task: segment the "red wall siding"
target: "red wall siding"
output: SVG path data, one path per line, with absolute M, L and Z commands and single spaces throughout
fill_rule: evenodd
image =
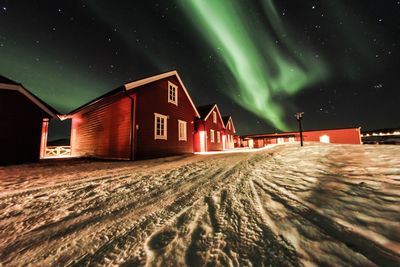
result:
M 202 152 L 201 147 L 200 132 L 204 131 L 205 133 L 205 125 L 203 120 L 195 120 L 194 123 L 194 131 L 193 142 L 193 146 L 194 152 Z
M 136 125 L 138 125 L 136 144 L 137 149 L 135 154 L 137 158 L 148 158 L 189 153 L 193 153 L 193 136 L 194 126 L 193 122 L 196 114 L 189 100 L 183 90 L 181 85 L 175 76 L 172 76 L 167 78 L 133 89 L 131 93 L 135 93 L 137 98 L 136 115 Z M 154 135 L 154 113 L 158 113 L 163 115 L 170 116 L 167 120 L 167 140 L 155 140 Z M 178 87 L 178 105 L 168 103 L 168 80 Z M 178 141 L 178 119 L 187 122 L 187 141 Z
M 210 115 L 205 122 L 205 127 L 207 134 L 207 147 L 208 151 L 216 151 L 223 150 L 222 135 L 224 131 L 224 127 L 223 123 L 219 118 L 218 111 L 219 110 L 215 108 L 212 110 L 218 112 L 217 113 L 217 123 L 213 123 L 213 118 L 212 111 Z M 214 131 L 214 143 L 211 143 L 210 130 L 213 129 Z M 217 132 L 218 130 L 221 134 L 221 139 L 219 144 L 217 141 Z
M 0 164 L 6 164 L 27 162 L 39 160 L 40 154 L 40 149 L 42 122 L 43 118 L 48 118 L 49 116 L 26 97 L 17 91 L 11 90 L 0 90 L 0 110 L 2 117 L 0 121 Z
M 254 139 L 254 148 L 260 148 L 264 147 L 264 139 L 262 138 L 258 139 Z
M 327 130 L 305 131 L 303 133 L 303 142 L 320 142 L 320 137 L 324 135 L 329 135 L 330 143 L 343 144 L 361 144 L 361 141 L 359 128 L 350 128 L 346 129 L 335 129 Z M 259 145 L 255 140 L 260 140 L 264 138 L 264 144 L 277 144 L 277 139 L 281 136 L 275 136 L 272 134 L 265 137 L 254 137 L 255 142 L 254 143 L 255 147 Z M 291 134 L 295 135 L 295 140 L 300 142 L 300 137 L 298 132 L 284 133 L 287 134 Z M 280 137 L 284 138 L 284 142 L 289 142 L 289 137 Z
M 73 156 L 81 156 L 102 158 L 125 159 L 130 159 L 130 134 L 131 112 L 131 100 L 127 97 L 123 95 L 117 95 L 106 100 L 109 102 L 107 103 L 98 104 L 96 109 L 86 110 L 80 112 L 74 115 L 72 120 L 71 135 L 71 147 Z
M 200 120 L 196 121 L 196 129 L 198 129 L 196 133 L 196 141 L 198 138 L 198 132 L 201 131 L 206 131 L 206 145 L 207 151 L 218 151 L 223 150 L 223 142 L 224 126 L 222 121 L 221 120 L 219 114 L 218 116 L 218 109 L 214 108 L 209 116 L 206 121 L 202 120 Z M 217 123 L 213 123 L 213 117 L 212 113 L 213 111 L 217 111 Z M 214 130 L 214 143 L 211 142 L 210 133 L 210 129 Z M 217 135 L 217 131 L 221 132 L 220 133 L 220 141 L 218 144 Z M 201 151 L 196 149 L 199 146 L 195 144 L 195 150 L 196 152 Z
M 235 142 L 234 143 L 234 147 L 237 148 L 242 147 L 242 138 L 241 140 L 240 136 L 236 136 L 235 134 L 234 138 Z
M 227 125 L 226 124 L 226 129 L 224 130 L 227 137 L 226 136 L 227 143 L 226 148 L 234 148 L 234 138 L 235 134 L 233 130 L 234 129 L 232 123 L 230 119 Z M 230 124 L 231 129 L 229 129 L 228 124 Z M 228 136 L 229 134 L 230 138 L 229 140 Z
M 327 135 L 328 135 L 330 139 L 330 143 L 343 144 L 361 144 L 361 140 L 360 135 L 359 128 L 350 128 L 348 129 L 339 129 L 329 130 L 311 131 L 307 131 L 303 132 L 303 140 L 307 142 L 320 142 L 320 136 Z M 299 136 L 296 135 L 296 140 L 299 141 Z

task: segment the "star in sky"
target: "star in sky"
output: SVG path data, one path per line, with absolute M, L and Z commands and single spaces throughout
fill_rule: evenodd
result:
M 227 6 L 228 0 L 211 1 L 208 5 L 200 6 L 204 1 L 187 0 L 174 3 L 166 1 L 144 1 L 139 4 L 133 4 L 129 1 L 121 1 L 117 4 L 105 1 L 94 4 L 89 1 L 75 5 L 71 1 L 44 3 L 37 1 L 20 2 L 10 1 L 0 7 L 2 30 L 0 34 L 0 73 L 21 82 L 45 101 L 64 113 L 126 82 L 177 68 L 196 104 L 201 105 L 216 101 L 222 110 L 233 111 L 239 133 L 252 133 L 253 122 L 260 121 L 259 129 L 289 128 L 296 124 L 292 117 L 293 110 L 304 110 L 307 114 L 307 124 L 310 129 L 321 127 L 361 126 L 365 128 L 385 127 L 392 123 L 389 119 L 396 109 L 394 102 L 398 97 L 396 72 L 400 67 L 396 57 L 399 49 L 400 23 L 398 14 L 400 1 L 383 1 L 377 5 L 374 1 L 350 2 L 344 0 L 330 1 L 313 1 L 307 5 L 300 5 L 295 1 L 234 1 Z M 211 5 L 216 7 L 205 13 L 205 19 L 196 17 Z M 335 112 L 342 120 L 330 119 L 333 105 Z M 359 112 L 351 112 L 352 105 L 357 105 Z M 379 110 L 377 114 L 371 115 L 371 110 Z M 329 114 L 323 113 L 320 109 L 328 110 Z M 382 108 L 370 109 L 377 106 Z

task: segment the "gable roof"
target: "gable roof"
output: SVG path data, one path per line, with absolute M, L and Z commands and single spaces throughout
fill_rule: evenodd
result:
M 58 118 L 58 114 L 60 113 L 39 98 L 26 89 L 23 85 L 3 76 L 0 75 L 0 89 L 17 91 L 26 97 L 37 106 L 53 118 Z
M 0 76 L 0 83 L 8 84 L 19 85 L 20 85 L 20 84 L 8 78 L 1 75 Z
M 223 121 L 225 126 L 226 126 L 230 118 L 230 115 L 226 115 L 228 116 L 222 116 Z
M 117 88 L 105 93 L 106 94 L 101 95 L 98 97 L 76 108 L 68 113 L 66 117 L 69 117 L 69 115 L 73 115 L 73 114 L 78 112 L 87 107 L 91 106 L 100 101 L 110 96 L 112 96 L 120 92 L 124 92 L 124 87 L 121 87 L 121 86 Z
M 225 128 L 227 128 L 228 122 L 231 121 L 231 124 L 233 128 L 233 132 L 236 133 L 235 127 L 234 126 L 232 117 L 229 115 L 225 116 L 222 117 L 224 124 Z
M 205 105 L 201 106 L 198 106 L 196 107 L 200 115 L 200 118 L 203 119 L 208 116 L 208 115 L 214 107 L 216 104 L 214 103 L 212 104 Z
M 220 119 L 224 128 L 225 128 L 225 125 L 223 120 L 221 116 L 221 114 L 218 108 L 217 104 L 211 104 L 207 105 L 196 107 L 201 110 L 202 116 L 200 118 L 205 121 L 206 121 L 211 114 L 214 109 L 218 110 L 217 111 L 218 116 Z
M 189 94 L 177 71 L 173 70 L 168 72 L 163 73 L 153 76 L 142 79 L 124 84 L 124 86 L 127 91 L 132 90 L 143 85 L 157 81 L 172 76 L 176 76 L 181 85 L 195 112 L 198 117 L 200 117 L 200 115 Z

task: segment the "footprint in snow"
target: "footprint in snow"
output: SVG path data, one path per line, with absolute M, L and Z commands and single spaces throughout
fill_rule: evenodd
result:
M 165 247 L 174 240 L 177 234 L 177 232 L 173 230 L 169 230 L 167 231 L 161 232 L 154 235 L 150 240 L 148 244 L 149 248 L 153 249 L 154 250 L 159 250 Z

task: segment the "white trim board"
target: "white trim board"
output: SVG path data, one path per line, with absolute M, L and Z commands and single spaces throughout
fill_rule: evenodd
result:
M 1 89 L 8 90 L 12 90 L 17 91 L 24 95 L 26 97 L 43 110 L 48 114 L 54 118 L 58 118 L 57 114 L 56 114 L 52 111 L 49 109 L 42 103 L 31 93 L 21 85 L 8 84 L 4 83 L 0 83 L 0 91 Z
M 180 83 L 194 110 L 198 118 L 199 117 L 200 119 L 200 115 L 197 110 L 188 92 L 179 75 L 177 71 L 175 70 L 173 71 L 172 71 L 153 76 L 136 81 L 125 84 L 124 86 L 126 90 L 131 90 L 143 85 L 156 81 L 175 75 Z
M 217 109 L 218 111 L 217 113 L 223 126 L 224 129 L 225 127 L 225 125 L 221 116 L 221 114 L 217 105 L 218 104 L 214 104 L 214 105 L 210 110 L 206 117 L 203 119 L 202 120 L 206 121 L 214 109 Z

